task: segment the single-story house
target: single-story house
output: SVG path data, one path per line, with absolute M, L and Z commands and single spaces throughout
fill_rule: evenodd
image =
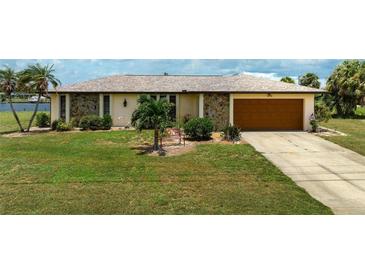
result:
M 146 94 L 158 100 L 166 99 L 175 105 L 171 113 L 172 119 L 182 121 L 188 117 L 210 117 L 218 130 L 229 124 L 233 124 L 244 130 L 310 130 L 310 118 L 314 111 L 314 96 L 324 90 L 276 81 L 244 74 L 233 76 L 201 75 L 164 75 L 117 75 L 63 86 L 55 90 L 51 90 L 51 121 L 63 118 L 67 122 L 74 117 L 78 119 L 85 115 L 94 114 L 99 115 L 110 114 L 113 121 L 113 126 L 130 126 L 132 113 L 136 109 L 138 96 Z

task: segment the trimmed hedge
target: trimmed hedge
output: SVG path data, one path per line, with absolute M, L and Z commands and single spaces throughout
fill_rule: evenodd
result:
M 85 116 L 80 119 L 79 127 L 83 130 L 108 130 L 111 128 L 112 124 L 112 119 L 110 115 L 104 115 L 103 118 L 100 117 L 96 115 L 87 115 L 89 116 Z
M 74 128 L 75 128 L 79 126 L 79 119 L 75 117 L 71 118 L 71 119 L 69 123 L 73 129 Z
M 57 119 L 59 120 L 54 120 L 51 125 L 51 129 L 55 131 L 68 131 L 72 129 L 72 127 L 71 123 L 67 123 L 61 119 Z
M 57 123 L 56 130 L 57 131 L 61 132 L 63 131 L 67 131 L 71 130 L 71 128 L 70 124 L 63 122 L 65 121 L 60 121 Z
M 50 126 L 50 115 L 44 112 L 41 112 L 36 115 L 36 125 L 41 128 L 48 127 Z
M 103 128 L 104 130 L 108 130 L 111 129 L 112 125 L 112 117 L 108 114 L 107 114 L 103 116 L 103 123 L 102 121 Z
M 103 128 L 102 127 L 102 120 L 99 116 L 95 115 L 87 115 L 89 116 L 85 116 L 80 119 L 79 127 L 83 130 L 87 130 L 89 129 L 94 130 Z
M 209 140 L 211 137 L 213 129 L 213 123 L 211 119 L 207 118 L 192 118 L 184 124 L 184 131 L 186 135 L 190 138 L 194 140 Z
M 57 120 L 54 120 L 51 124 L 51 128 L 54 132 L 57 128 L 58 123 L 62 122 L 62 120 L 60 119 Z

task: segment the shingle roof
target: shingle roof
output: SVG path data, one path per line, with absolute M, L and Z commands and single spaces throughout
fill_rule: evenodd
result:
M 234 76 L 230 76 L 174 75 L 116 75 L 78 83 L 64 86 L 57 89 L 58 92 L 106 92 L 110 93 L 119 92 L 142 93 L 147 92 L 172 92 L 176 93 L 181 92 L 257 92 L 272 92 L 305 93 L 317 93 L 324 92 L 323 90 L 306 87 L 293 84 L 276 81 L 261 77 L 257 77 L 244 74 Z

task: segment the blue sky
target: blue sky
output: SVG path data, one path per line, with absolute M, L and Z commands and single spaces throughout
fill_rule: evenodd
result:
M 7 65 L 17 70 L 21 70 L 29 64 L 37 62 L 44 64 L 54 64 L 56 71 L 56 76 L 60 79 L 63 84 L 68 84 L 115 74 L 162 74 L 167 71 L 170 74 L 225 74 L 246 73 L 278 80 L 284 76 L 290 76 L 296 79 L 301 75 L 307 72 L 314 72 L 320 77 L 322 85 L 338 63 L 343 60 L 325 59 L 221 59 L 217 60 L 211 59 L 79 59 L 4 59 L 0 61 L 0 67 Z

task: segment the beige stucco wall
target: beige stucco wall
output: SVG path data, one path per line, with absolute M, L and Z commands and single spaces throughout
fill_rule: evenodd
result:
M 111 113 L 113 121 L 113 126 L 130 126 L 131 119 L 133 111 L 137 108 L 137 101 L 139 94 L 124 94 L 111 94 Z M 177 118 L 180 122 L 185 115 L 189 114 L 193 117 L 198 117 L 199 99 L 199 94 L 177 94 L 176 105 Z M 57 94 L 51 94 L 51 117 L 52 121 L 58 119 L 59 115 L 59 100 Z M 122 106 L 125 98 L 127 101 L 127 107 Z M 102 105 L 100 105 L 100 109 L 102 109 Z
M 111 98 L 112 104 L 112 113 L 111 111 L 113 122 L 113 126 L 131 126 L 131 119 L 133 111 L 136 109 L 138 96 L 137 94 L 113 94 Z M 125 98 L 127 102 L 127 105 L 125 108 L 123 104 Z
M 270 97 L 269 95 L 265 93 L 266 94 L 231 94 L 230 97 L 230 122 L 232 125 L 234 120 L 233 117 L 233 100 L 236 99 L 261 99 L 259 98 L 266 99 L 303 99 L 303 122 L 304 130 L 309 130 L 311 129 L 310 122 L 310 117 L 314 112 L 314 94 L 276 94 L 272 93 Z
M 272 93 L 271 97 L 266 94 L 232 94 L 230 96 L 230 123 L 233 124 L 233 99 L 260 99 L 258 98 L 266 99 L 303 99 L 304 101 L 303 120 L 304 130 L 310 130 L 311 128 L 309 121 L 311 114 L 314 113 L 314 94 L 276 94 Z M 112 94 L 111 99 L 111 112 L 113 120 L 113 126 L 130 126 L 130 122 L 133 111 L 137 108 L 137 101 L 139 94 Z M 189 114 L 193 117 L 198 117 L 199 113 L 199 94 L 177 94 L 177 101 L 176 105 L 177 111 L 177 120 L 182 121 L 185 115 Z M 59 103 L 57 94 L 51 94 L 51 121 L 58 119 L 59 113 Z M 125 98 L 127 101 L 127 107 L 122 106 Z
M 179 98 L 177 104 L 177 118 L 179 121 L 183 121 L 184 116 L 188 115 L 188 113 L 192 117 L 198 117 L 199 113 L 199 94 L 182 94 L 178 95 Z
M 137 108 L 137 101 L 139 94 L 112 94 L 112 110 L 113 126 L 130 126 L 130 123 L 133 111 Z M 176 110 L 177 120 L 182 121 L 185 115 L 189 114 L 193 117 L 198 117 L 199 94 L 177 94 L 176 103 Z M 127 107 L 122 106 L 125 98 L 127 101 Z
M 51 102 L 51 122 L 53 122 L 55 120 L 59 119 L 60 114 L 59 109 L 60 104 L 59 103 L 59 94 L 52 94 L 54 93 L 50 94 Z M 65 94 L 66 98 L 66 122 L 69 122 L 70 120 L 70 94 Z
M 137 108 L 137 101 L 139 94 L 112 94 L 112 110 L 113 126 L 130 126 L 130 123 L 133 111 Z M 177 97 L 176 104 L 177 120 L 182 121 L 185 115 L 190 114 L 193 118 L 198 116 L 199 94 L 178 94 Z M 125 98 L 127 101 L 127 107 L 122 106 Z
M 56 94 L 52 94 L 50 95 L 51 99 L 51 121 L 57 120 L 58 119 L 59 111 L 58 95 Z

